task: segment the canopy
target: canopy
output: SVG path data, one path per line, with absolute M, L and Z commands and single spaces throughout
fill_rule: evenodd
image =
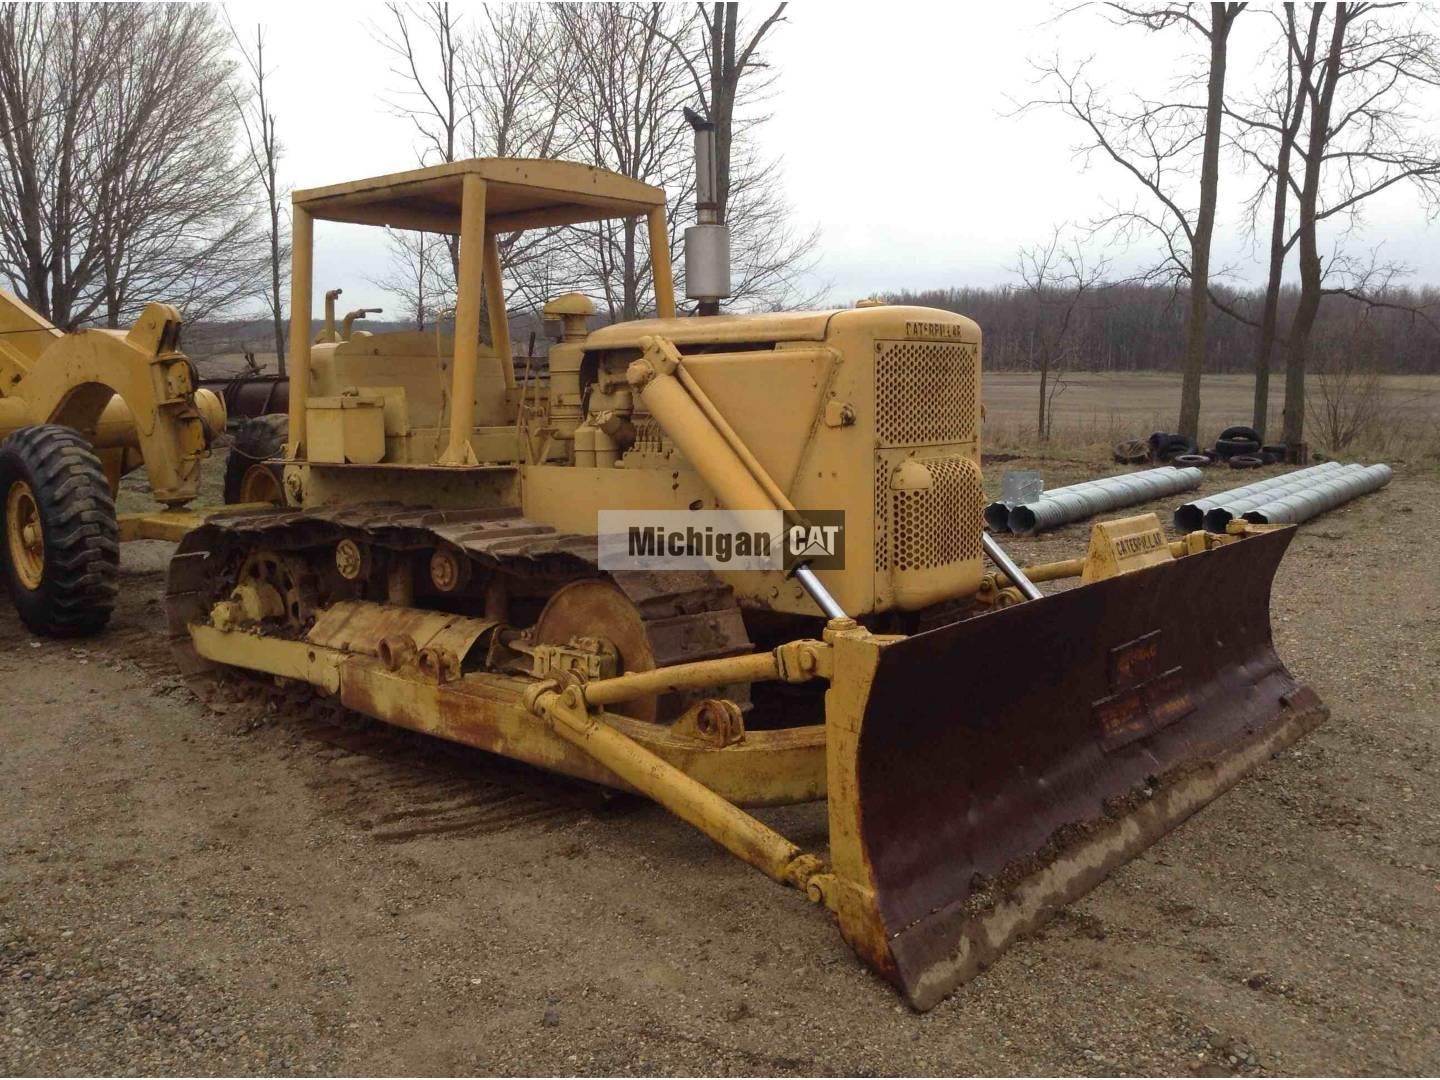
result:
M 459 234 L 463 176 L 474 173 L 486 181 L 485 203 L 486 231 L 492 234 L 621 217 L 640 216 L 665 205 L 664 190 L 622 175 L 581 163 L 555 160 L 510 158 L 476 158 L 292 193 L 292 202 L 317 219 L 454 234 Z

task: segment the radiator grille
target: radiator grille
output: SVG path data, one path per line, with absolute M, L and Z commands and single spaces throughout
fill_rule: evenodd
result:
M 892 491 L 893 509 L 885 554 L 897 570 L 904 571 L 936 568 L 980 557 L 983 501 L 979 470 L 969 458 L 957 456 L 922 460 L 931 475 L 932 485 L 929 489 Z M 881 569 L 881 546 L 877 543 L 877 569 Z
M 888 573 L 890 562 L 889 542 L 890 536 L 890 466 L 884 459 L 876 462 L 874 494 L 874 545 L 875 567 L 878 573 Z
M 880 343 L 875 370 L 876 388 L 876 423 L 879 444 L 884 447 L 939 444 L 967 441 L 974 437 L 976 402 L 976 345 L 959 343 L 902 341 Z

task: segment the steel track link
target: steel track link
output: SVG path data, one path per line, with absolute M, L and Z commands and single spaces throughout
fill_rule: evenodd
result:
M 330 568 L 336 543 L 348 538 L 394 554 L 432 551 L 444 545 L 464 551 L 476 572 L 519 579 L 543 579 L 552 592 L 568 582 L 597 578 L 610 581 L 621 590 L 640 615 L 656 667 L 742 654 L 754 649 L 730 588 L 709 572 L 604 572 L 599 569 L 595 536 L 561 532 L 506 509 L 458 511 L 408 507 L 396 504 L 365 504 L 332 508 L 262 510 L 213 515 L 203 527 L 188 533 L 172 560 L 167 582 L 166 607 L 170 641 L 178 666 L 202 700 L 209 700 L 219 668 L 196 655 L 192 647 L 187 626 L 206 618 L 211 605 L 226 596 L 235 583 L 229 579 L 246 553 L 264 549 L 301 556 L 321 579 Z M 733 688 L 734 696 L 745 697 L 744 688 Z M 302 626 L 289 628 L 287 633 L 304 632 Z

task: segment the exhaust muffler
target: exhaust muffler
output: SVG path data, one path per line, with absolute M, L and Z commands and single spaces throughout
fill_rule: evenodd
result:
M 715 151 L 715 124 L 687 107 L 683 113 L 693 128 L 696 166 L 697 224 L 685 230 L 685 281 L 687 298 L 698 301 L 698 315 L 718 315 L 720 301 L 731 296 L 730 265 L 730 236 L 728 227 L 721 219 Z

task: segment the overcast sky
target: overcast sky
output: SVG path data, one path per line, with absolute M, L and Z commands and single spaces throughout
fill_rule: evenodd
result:
M 793 3 L 767 49 L 779 77 L 761 143 L 779 163 L 798 221 L 821 231 L 815 284 L 829 287 L 829 299 L 840 304 L 887 289 L 999 284 L 1012 279 L 1017 247 L 1043 240 L 1058 223 L 1091 221 L 1109 202 L 1130 206 L 1139 188 L 1113 165 L 1095 158 L 1088 167 L 1073 154 L 1082 132 L 1074 121 L 1044 110 L 1015 116 L 1015 104 L 1035 95 L 1030 59 L 1093 57 L 1095 78 L 1118 89 L 1160 89 L 1184 71 L 1196 44 L 1177 33 L 1155 35 L 1114 27 L 1087 11 L 1053 21 L 1051 7 L 1038 4 L 892 3 Z M 372 31 L 388 17 L 381 4 L 316 5 L 247 0 L 227 5 L 237 27 L 264 23 L 275 68 L 273 93 L 284 147 L 283 180 L 295 189 L 415 167 L 414 131 L 387 101 L 400 88 Z M 1408 263 L 1418 282 L 1440 282 L 1440 226 L 1429 226 L 1416 196 L 1398 189 L 1372 201 L 1361 232 L 1345 241 L 1352 248 Z M 391 301 L 365 279 L 383 276 L 387 250 L 381 230 L 319 222 L 316 228 L 316 288 L 343 287 L 356 304 Z M 1263 274 L 1237 212 L 1250 181 L 1228 169 L 1222 177 L 1219 261 L 1234 270 L 1236 283 L 1253 282 Z M 1253 7 L 1237 23 L 1228 80 L 1237 91 L 1257 79 L 1268 43 L 1269 19 Z M 1150 259 L 1147 249 L 1108 250 L 1122 270 Z M 1425 104 L 1433 125 L 1440 114 Z

